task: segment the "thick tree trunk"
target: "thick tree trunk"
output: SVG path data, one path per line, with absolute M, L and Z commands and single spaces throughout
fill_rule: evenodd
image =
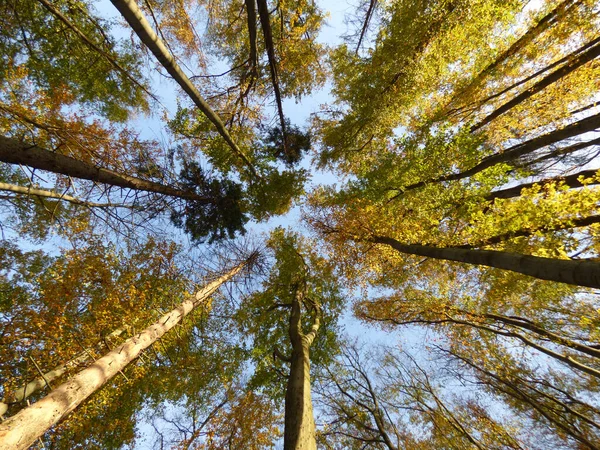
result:
M 284 446 L 285 450 L 316 450 L 315 429 L 311 396 L 309 346 L 303 344 L 298 348 L 294 348 L 291 359 L 290 374 L 288 381 L 285 400 L 285 423 Z
M 180 86 L 203 114 L 207 117 L 230 147 L 236 155 L 242 159 L 246 166 L 255 177 L 260 177 L 252 163 L 244 152 L 238 146 L 230 135 L 221 119 L 205 100 L 187 76 L 181 69 L 165 45 L 153 30 L 134 0 L 110 0 L 119 11 L 140 39 L 154 55 L 160 63 Z
M 249 258 L 197 292 L 194 298 L 187 299 L 178 307 L 163 316 L 155 323 L 126 341 L 50 393 L 43 399 L 24 409 L 14 416 L 0 424 L 0 449 L 7 450 L 26 449 L 31 445 L 51 427 L 57 423 L 119 372 L 138 357 L 141 352 L 150 346 L 176 325 L 196 307 L 206 300 L 224 283 L 236 275 L 250 262 Z
M 22 164 L 37 169 L 44 170 L 77 178 L 84 179 L 115 186 L 149 192 L 153 192 L 169 196 L 202 202 L 211 203 L 210 199 L 200 196 L 193 192 L 180 190 L 168 186 L 134 177 L 107 169 L 101 168 L 62 154 L 46 150 L 37 146 L 24 143 L 16 139 L 0 136 L 0 161 L 12 164 Z
M 316 450 L 315 426 L 311 396 L 310 371 L 310 347 L 320 326 L 320 309 L 317 309 L 317 316 L 310 332 L 304 334 L 301 329 L 301 305 L 303 294 L 298 290 L 292 304 L 290 319 L 289 333 L 292 346 L 292 351 L 290 371 L 286 392 L 285 407 L 284 450 Z
M 441 248 L 437 247 L 413 244 L 403 244 L 392 238 L 376 236 L 369 240 L 373 242 L 388 245 L 402 253 L 485 266 L 512 271 L 537 278 L 552 281 L 587 287 L 600 288 L 600 263 L 585 261 L 563 260 L 512 253 L 502 251 L 482 250 L 475 250 L 452 247 Z

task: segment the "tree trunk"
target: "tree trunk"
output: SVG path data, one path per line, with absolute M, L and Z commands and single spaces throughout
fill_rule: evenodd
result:
M 582 177 L 586 179 L 593 177 L 598 173 L 599 169 L 591 169 L 568 175 L 543 179 L 538 181 L 517 185 L 512 187 L 490 192 L 490 194 L 486 196 L 486 200 L 503 199 L 515 198 L 520 196 L 523 189 L 530 188 L 536 185 L 540 185 L 542 186 L 548 183 L 559 183 L 561 182 L 569 188 L 569 189 L 583 187 L 584 185 L 580 182 L 579 178 Z M 596 185 L 600 183 L 598 180 L 587 184 Z
M 101 168 L 62 154 L 46 150 L 35 145 L 29 145 L 16 139 L 0 136 L 0 161 L 12 164 L 20 164 L 35 168 L 73 177 L 125 188 L 157 193 L 170 196 L 207 203 L 211 203 L 211 199 L 200 196 L 193 192 L 180 190 L 172 187 L 134 177 L 107 169 Z
M 237 156 L 241 158 L 254 177 L 261 178 L 252 163 L 244 152 L 238 146 L 230 135 L 221 119 L 205 100 L 187 76 L 181 69 L 162 41 L 156 34 L 141 12 L 134 0 L 111 0 L 112 4 L 116 7 L 140 39 L 154 55 L 160 63 L 180 86 L 203 114 L 207 117 L 230 147 Z
M 529 44 L 551 26 L 564 17 L 566 13 L 574 3 L 573 0 L 565 0 L 541 19 L 539 20 L 537 24 L 529 29 L 518 39 L 492 62 L 487 66 L 466 86 L 453 96 L 453 100 L 457 100 L 462 96 L 470 94 L 476 88 L 498 67 L 507 60 Z M 446 114 L 453 113 L 453 110 L 447 111 Z
M 315 426 L 311 396 L 310 369 L 310 347 L 317 333 L 320 322 L 319 317 L 320 311 L 319 309 L 310 333 L 304 334 L 301 329 L 301 311 L 302 293 L 298 291 L 292 303 L 289 332 L 292 345 L 292 351 L 290 371 L 285 398 L 285 415 L 284 450 L 316 450 Z
M 485 157 L 476 165 L 468 170 L 424 181 L 420 181 L 409 185 L 401 189 L 402 192 L 395 196 L 399 196 L 406 191 L 415 189 L 431 183 L 450 181 L 454 181 L 470 177 L 490 167 L 499 163 L 511 161 L 547 146 L 594 130 L 600 127 L 600 114 L 596 114 L 566 126 L 565 127 L 537 137 L 521 143 L 495 154 Z
M 578 54 L 569 62 L 542 79 L 526 90 L 498 108 L 487 116 L 479 123 L 471 127 L 470 131 L 473 132 L 481 128 L 493 120 L 521 103 L 555 82 L 566 76 L 585 64 L 600 56 L 600 37 L 585 45 L 591 45 L 588 49 Z
M 485 266 L 512 271 L 537 278 L 552 281 L 587 287 L 600 288 L 600 263 L 588 261 L 564 260 L 519 254 L 501 251 L 483 250 L 475 250 L 452 247 L 441 248 L 437 247 L 413 244 L 403 244 L 392 238 L 375 236 L 369 241 L 387 245 L 402 253 Z
M 117 207 L 130 208 L 132 206 L 119 203 L 99 203 L 83 200 L 69 195 L 33 187 L 28 187 L 5 183 L 0 183 L 0 191 L 12 192 L 14 193 L 45 198 L 48 198 L 65 201 L 78 205 L 90 207 L 105 208 Z
M 84 350 L 65 363 L 41 375 L 21 388 L 5 395 L 4 402 L 0 402 L 0 415 L 8 409 L 8 404 L 21 402 L 42 389 L 51 382 L 59 378 L 70 369 L 78 366 L 86 361 L 90 358 L 90 351 Z M 104 338 L 112 338 L 117 337 L 124 333 L 127 329 L 126 327 L 115 330 Z M 103 339 L 102 343 L 106 342 Z
M 282 99 L 279 85 L 279 81 L 277 71 L 277 64 L 274 45 L 270 23 L 270 17 L 267 0 L 256 0 L 257 2 L 259 16 L 263 33 L 264 42 L 266 49 L 269 63 L 271 78 L 275 96 L 282 134 L 284 154 L 288 154 L 287 132 L 286 127 L 285 117 L 283 112 Z
M 140 353 L 159 339 L 167 332 L 181 322 L 183 318 L 215 292 L 221 285 L 236 275 L 251 261 L 250 257 L 196 293 L 195 298 L 189 298 L 178 307 L 163 316 L 151 326 L 129 339 L 66 382 L 59 386 L 43 399 L 24 409 L 14 416 L 0 424 L 0 450 L 27 449 L 51 427 L 57 423 L 119 372 L 138 357 Z

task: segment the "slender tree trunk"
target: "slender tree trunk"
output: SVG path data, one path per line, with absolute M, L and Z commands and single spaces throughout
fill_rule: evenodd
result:
M 441 248 L 437 247 L 413 244 L 403 244 L 392 238 L 376 236 L 369 240 L 375 243 L 387 245 L 403 253 L 444 260 L 460 262 L 477 265 L 481 265 L 515 272 L 541 279 L 581 286 L 596 288 L 600 288 L 600 263 L 587 261 L 564 260 L 519 254 L 501 251 L 485 250 L 475 250 L 452 247 Z
M 267 52 L 269 63 L 271 78 L 275 96 L 282 134 L 283 140 L 284 153 L 288 154 L 287 133 L 285 119 L 282 103 L 282 99 L 279 85 L 279 81 L 277 71 L 277 64 L 270 22 L 270 17 L 267 0 L 256 0 L 257 2 L 259 16 L 263 33 L 264 41 Z
M 221 119 L 205 100 L 187 76 L 181 69 L 163 42 L 156 34 L 146 19 L 134 0 L 110 0 L 129 24 L 135 33 L 154 55 L 160 63 L 180 86 L 203 114 L 207 117 L 230 147 L 237 156 L 242 159 L 246 166 L 255 177 L 260 178 L 254 166 L 247 156 L 238 146 L 230 135 Z
M 450 181 L 454 181 L 470 177 L 496 164 L 511 161 L 549 145 L 592 131 L 600 127 L 600 114 L 596 114 L 566 126 L 565 127 L 521 143 L 500 152 L 484 158 L 476 165 L 470 169 L 458 173 L 442 176 L 424 181 L 420 181 L 404 187 L 396 197 L 407 191 L 422 187 L 427 184 L 432 183 Z
M 503 199 L 515 198 L 520 196 L 523 189 L 530 188 L 536 185 L 542 185 L 549 183 L 557 183 L 561 182 L 571 189 L 585 186 L 580 182 L 580 178 L 588 179 L 595 176 L 599 169 L 592 169 L 590 170 L 586 170 L 566 176 L 559 176 L 540 180 L 534 182 L 521 184 L 516 186 L 491 192 L 486 198 L 486 200 Z M 595 181 L 590 184 L 595 185 L 600 183 L 600 182 Z
M 57 423 L 130 363 L 136 359 L 142 351 L 150 346 L 176 325 L 196 307 L 206 300 L 224 283 L 236 275 L 250 262 L 249 258 L 197 292 L 194 298 L 187 299 L 178 307 L 163 316 L 155 323 L 126 341 L 69 380 L 55 389 L 47 396 L 0 424 L 0 449 L 5 450 L 26 449 L 45 433 L 48 429 Z
M 5 412 L 9 403 L 17 403 L 21 402 L 42 389 L 50 383 L 63 375 L 70 369 L 78 366 L 86 361 L 90 358 L 90 352 L 84 350 L 65 363 L 41 375 L 30 382 L 26 385 L 5 396 L 4 402 L 0 402 L 0 411 L 4 408 Z M 120 328 L 107 335 L 106 338 L 114 338 L 119 336 L 125 332 L 127 328 Z
M 298 290 L 291 309 L 289 332 L 292 348 L 291 364 L 285 399 L 285 415 L 284 450 L 316 450 L 315 426 L 311 396 L 310 369 L 310 347 L 320 326 L 319 309 L 312 328 L 309 333 L 304 334 L 301 329 L 301 311 L 302 293 Z
M 5 183 L 0 183 L 0 190 L 3 191 L 32 196 L 62 200 L 78 205 L 101 208 L 120 207 L 130 208 L 130 206 L 120 203 L 97 203 L 84 200 L 65 194 L 52 191 L 35 188 L 30 186 L 28 187 Z
M 49 11 L 61 21 L 70 29 L 87 45 L 92 49 L 101 55 L 118 71 L 124 76 L 129 79 L 131 83 L 141 89 L 149 96 L 155 100 L 158 100 L 149 90 L 138 81 L 126 70 L 120 65 L 116 58 L 101 48 L 88 38 L 88 36 L 79 29 L 50 2 L 47 0 L 36 0 L 40 3 Z
M 256 4 L 256 0 L 245 0 L 246 9 L 247 15 L 247 23 L 249 36 L 250 52 L 249 57 L 251 70 L 250 71 L 253 77 L 257 75 L 258 58 L 257 47 L 257 21 Z
M 578 54 L 566 64 L 545 77 L 523 92 L 498 108 L 487 116 L 477 124 L 471 127 L 471 132 L 478 130 L 493 120 L 521 103 L 555 82 L 566 76 L 585 64 L 600 56 L 600 38 L 597 38 L 589 48 Z
M 200 196 L 193 192 L 180 190 L 162 184 L 149 181 L 95 166 L 68 156 L 41 148 L 36 145 L 30 145 L 12 138 L 0 136 L 0 161 L 12 164 L 22 164 L 37 169 L 44 170 L 77 178 L 84 179 L 120 187 L 150 192 L 207 203 L 211 203 L 211 199 Z
M 475 242 L 455 246 L 454 248 L 472 249 L 490 245 L 498 244 L 507 240 L 519 237 L 528 237 L 534 235 L 539 232 L 550 232 L 585 227 L 595 224 L 600 223 L 600 215 L 593 215 L 585 217 L 567 219 L 563 222 L 560 222 L 550 226 L 544 225 L 540 225 L 526 229 L 516 230 L 492 236 L 488 238 Z
M 458 93 L 454 95 L 453 100 L 457 100 L 462 96 L 469 94 L 477 87 L 504 62 L 516 54 L 551 26 L 564 17 L 566 12 L 574 4 L 581 3 L 579 1 L 575 3 L 573 0 L 565 0 L 541 19 L 537 23 L 537 24 L 529 29 L 518 39 L 475 77 L 467 86 L 461 89 Z M 455 112 L 447 110 L 445 114 Z

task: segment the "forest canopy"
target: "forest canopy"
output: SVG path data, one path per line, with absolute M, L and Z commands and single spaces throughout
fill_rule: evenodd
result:
M 361 0 L 354 2 L 291 0 L 4 0 L 0 12 L 0 449 L 390 449 L 600 449 L 600 3 L 595 0 Z

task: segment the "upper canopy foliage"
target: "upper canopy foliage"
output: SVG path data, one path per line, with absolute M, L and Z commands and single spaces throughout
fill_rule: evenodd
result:
M 114 11 L 77 0 L 8 0 L 0 3 L 0 204 L 3 209 L 0 249 L 0 373 L 3 382 L 0 412 L 10 416 L 25 406 L 18 389 L 53 368 L 61 368 L 51 387 L 149 324 L 250 251 L 240 238 L 259 221 L 265 227 L 303 201 L 302 217 L 311 235 L 294 226 L 272 230 L 250 278 L 239 277 L 227 293 L 200 305 L 193 314 L 43 438 L 51 448 L 122 448 L 154 426 L 157 448 L 269 448 L 281 437 L 282 405 L 289 371 L 291 306 L 300 301 L 300 331 L 321 325 L 310 350 L 321 445 L 328 448 L 599 448 L 600 312 L 599 166 L 600 6 L 597 0 L 422 0 L 360 1 L 352 13 L 344 43 L 328 46 L 317 38 L 328 16 L 316 1 L 216 0 L 143 0 L 137 6 L 163 56 L 143 45 L 143 26 L 129 28 Z M 366 326 L 422 346 L 414 352 L 391 347 L 371 353 L 343 338 L 340 317 L 352 313 Z M 307 124 L 293 123 L 292 104 L 320 95 L 329 86 L 332 95 Z M 310 186 L 311 166 L 337 179 L 337 185 Z M 24 398 L 39 399 L 47 386 L 42 382 Z M 128 2 L 112 0 L 122 13 Z

